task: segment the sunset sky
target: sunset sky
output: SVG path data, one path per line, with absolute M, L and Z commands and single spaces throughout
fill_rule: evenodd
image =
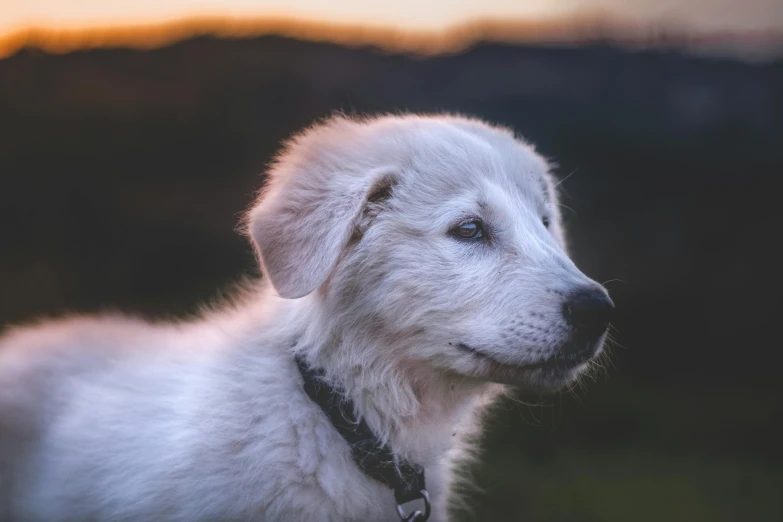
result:
M 509 20 L 548 19 L 594 12 L 603 12 L 635 22 L 643 23 L 676 20 L 695 29 L 706 31 L 727 30 L 731 31 L 783 29 L 783 0 L 391 0 L 385 1 L 349 0 L 39 0 L 0 0 L 0 35 L 32 27 L 61 28 L 83 28 L 167 22 L 195 16 L 257 17 L 270 16 L 355 24 L 367 24 L 407 30 L 437 30 L 478 18 Z

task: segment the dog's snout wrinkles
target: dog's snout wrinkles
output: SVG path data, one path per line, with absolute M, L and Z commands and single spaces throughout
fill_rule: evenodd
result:
M 615 309 L 614 304 L 604 291 L 598 288 L 588 287 L 579 290 L 571 294 L 563 306 L 563 314 L 570 325 L 580 334 L 590 337 L 600 336 L 607 328 Z

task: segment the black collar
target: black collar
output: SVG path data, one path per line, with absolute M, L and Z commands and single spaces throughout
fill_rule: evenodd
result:
M 330 385 L 324 378 L 324 370 L 311 368 L 301 356 L 295 356 L 296 362 L 304 383 L 304 389 L 307 394 L 324 412 L 340 435 L 344 438 L 351 448 L 353 458 L 359 468 L 368 476 L 383 483 L 393 490 L 398 505 L 424 498 L 427 515 L 429 515 L 429 504 L 425 487 L 424 470 L 419 466 L 410 463 L 398 455 L 394 454 L 388 446 L 380 442 L 363 419 L 357 419 L 353 402 L 341 392 Z M 421 517 L 408 520 L 427 520 Z

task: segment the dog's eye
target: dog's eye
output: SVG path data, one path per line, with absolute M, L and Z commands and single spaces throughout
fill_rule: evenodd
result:
M 550 225 L 550 221 L 548 217 L 544 216 L 542 218 L 542 222 L 544 226 L 544 227 L 548 229 Z
M 480 220 L 474 220 L 472 221 L 464 222 L 452 230 L 452 234 L 462 239 L 479 239 L 483 237 L 483 226 Z

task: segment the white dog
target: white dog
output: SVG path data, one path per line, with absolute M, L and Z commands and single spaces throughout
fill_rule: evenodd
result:
M 555 186 L 545 161 L 510 131 L 470 119 L 448 116 L 389 116 L 370 119 L 333 118 L 292 138 L 270 170 L 267 186 L 247 216 L 246 229 L 257 250 L 265 280 L 230 307 L 181 323 L 150 323 L 118 316 L 71 319 L 12 329 L 0 340 L 0 520 L 203 521 L 226 520 L 299 521 L 399 521 L 397 503 L 420 499 L 399 509 L 410 520 L 424 520 L 431 506 L 432 520 L 445 520 L 455 460 L 464 453 L 464 438 L 474 430 L 476 413 L 505 384 L 552 391 L 571 383 L 600 351 L 613 305 L 603 288 L 580 272 L 565 253 Z

